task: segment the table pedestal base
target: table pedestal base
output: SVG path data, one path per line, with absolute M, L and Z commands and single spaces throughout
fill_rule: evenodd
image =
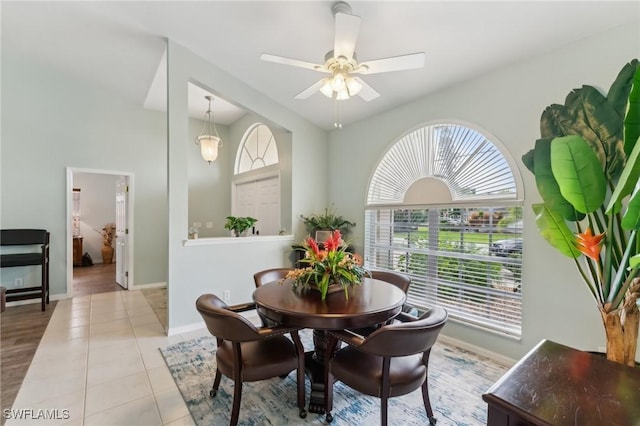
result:
M 305 353 L 305 362 L 306 374 L 310 381 L 310 385 L 309 405 L 308 410 L 310 413 L 325 414 L 325 394 L 324 371 L 324 365 L 319 363 L 316 359 L 314 350 L 310 352 Z
M 325 390 L 326 386 L 325 379 L 325 358 L 327 339 L 325 330 L 314 330 L 313 334 L 314 350 L 305 353 L 305 366 L 306 374 L 310 381 L 310 387 L 309 406 L 308 411 L 312 413 L 325 414 Z

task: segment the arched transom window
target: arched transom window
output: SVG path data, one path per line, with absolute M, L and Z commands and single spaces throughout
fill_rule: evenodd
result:
M 394 143 L 381 158 L 369 182 L 365 221 L 365 264 L 372 269 L 396 270 L 411 275 L 412 281 L 408 295 L 409 303 L 423 310 L 435 305 L 446 307 L 452 319 L 518 338 L 521 332 L 522 185 L 513 160 L 494 136 L 468 125 L 447 122 L 423 126 L 406 134 Z
M 256 123 L 246 131 L 236 157 L 235 174 L 239 174 L 271 165 L 279 162 L 277 145 L 271 130 L 264 124 L 260 123 Z

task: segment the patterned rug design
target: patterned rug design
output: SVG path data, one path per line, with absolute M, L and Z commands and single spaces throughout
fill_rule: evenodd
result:
M 438 342 L 431 351 L 429 374 L 430 398 L 439 426 L 485 426 L 487 406 L 480 396 L 509 369 L 489 359 L 459 348 Z M 214 337 L 204 337 L 167 346 L 161 352 L 197 425 L 225 425 L 229 423 L 233 393 L 233 382 L 224 376 L 216 398 L 208 397 L 215 373 L 215 357 L 216 343 Z M 239 424 L 248 426 L 283 425 L 326 425 L 324 415 L 309 413 L 306 419 L 299 419 L 296 404 L 295 372 L 291 372 L 288 377 L 244 384 L 243 389 Z M 337 381 L 334 387 L 333 425 L 380 425 L 380 400 L 358 393 Z M 429 425 L 422 401 L 422 396 L 419 389 L 410 394 L 390 399 L 388 415 L 390 425 L 417 426 Z M 306 350 L 312 349 L 311 331 L 306 330 L 300 333 Z M 307 379 L 307 402 L 309 393 L 309 383 Z

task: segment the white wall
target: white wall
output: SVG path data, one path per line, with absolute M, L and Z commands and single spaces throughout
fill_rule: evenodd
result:
M 63 73 L 44 64 L 17 55 L 3 48 L 1 52 L 2 65 L 1 170 L 1 228 L 45 228 L 51 232 L 50 272 L 51 295 L 58 296 L 66 294 L 67 269 L 72 266 L 67 263 L 66 168 L 116 170 L 135 174 L 135 211 L 134 285 L 165 282 L 167 278 L 167 186 L 166 114 L 143 110 L 141 106 L 114 95 L 111 91 Z
M 81 188 L 80 195 L 80 204 L 81 208 L 80 225 L 80 234 L 83 238 L 83 253 L 88 252 L 94 263 L 102 263 L 102 257 L 101 250 L 103 245 L 102 230 L 107 223 L 115 223 L 116 217 L 115 218 L 116 205 L 115 201 L 116 191 L 116 183 L 118 176 L 114 175 L 90 173 L 74 173 L 73 180 L 73 188 Z
M 331 166 L 329 196 L 341 214 L 358 222 L 354 235 L 359 249 L 363 246 L 364 207 L 369 178 L 386 149 L 408 131 L 430 121 L 451 119 L 462 120 L 479 126 L 497 137 L 507 148 L 519 167 L 515 172 L 523 176 L 525 187 L 523 275 L 523 315 L 522 340 L 516 341 L 450 321 L 445 328 L 445 334 L 515 359 L 519 358 L 542 339 L 548 339 L 582 349 L 595 350 L 604 345 L 604 333 L 598 312 L 576 270 L 573 261 L 560 255 L 546 243 L 538 233 L 530 204 L 540 201 L 533 176 L 522 166 L 521 156 L 531 149 L 539 135 L 539 119 L 544 108 L 553 103 L 564 103 L 565 96 L 574 88 L 589 84 L 607 91 L 625 63 L 640 56 L 640 28 L 637 22 L 558 49 L 548 54 L 506 67 L 427 97 L 331 133 L 330 138 Z M 349 170 L 349 179 L 342 179 L 340 170 Z

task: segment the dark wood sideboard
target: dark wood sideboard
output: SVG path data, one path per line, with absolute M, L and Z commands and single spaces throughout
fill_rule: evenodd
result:
M 483 395 L 483 400 L 488 403 L 487 426 L 527 426 L 531 425 L 576 426 L 640 426 L 640 368 L 632 368 L 609 361 L 602 355 L 581 351 L 544 339 L 513 367 Z
M 74 236 L 76 237 L 73 237 L 73 265 L 74 267 L 78 266 L 82 266 L 83 246 L 83 237 L 78 236 Z

